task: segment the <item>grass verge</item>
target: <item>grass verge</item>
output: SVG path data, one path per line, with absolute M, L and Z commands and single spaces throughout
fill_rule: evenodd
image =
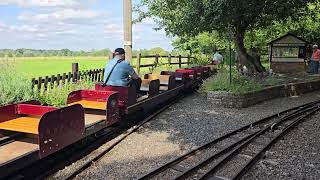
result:
M 234 71 L 232 74 L 231 83 L 230 82 L 230 77 L 228 72 L 221 72 L 212 78 L 211 78 L 204 82 L 204 83 L 201 89 L 203 92 L 214 91 L 222 91 L 238 93 L 244 93 L 252 91 L 257 91 L 262 89 L 263 87 L 263 83 L 258 79 L 254 77 L 244 76 L 243 76 L 238 73 Z

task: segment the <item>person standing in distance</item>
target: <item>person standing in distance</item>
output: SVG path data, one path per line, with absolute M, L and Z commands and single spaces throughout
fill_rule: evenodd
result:
M 213 56 L 213 64 L 216 65 L 218 65 L 221 69 L 221 65 L 223 68 L 223 61 L 224 57 L 223 57 L 221 52 L 216 52 Z
M 319 65 L 320 55 L 320 50 L 318 49 L 318 45 L 313 45 L 313 51 L 311 59 L 311 63 L 310 64 L 311 68 L 309 69 L 311 69 L 311 73 L 314 74 L 318 74 Z
M 141 79 L 135 71 L 128 61 L 125 60 L 125 50 L 122 48 L 118 48 L 116 49 L 115 50 L 113 56 L 115 57 L 108 62 L 107 62 L 104 75 L 104 85 L 113 86 L 118 86 L 123 87 L 134 86 L 137 88 L 137 92 L 139 92 L 141 85 L 142 81 Z

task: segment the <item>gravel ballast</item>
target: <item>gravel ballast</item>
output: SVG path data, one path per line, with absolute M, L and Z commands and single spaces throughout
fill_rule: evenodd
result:
M 91 167 L 76 177 L 76 179 L 135 179 L 156 168 L 168 161 L 196 147 L 204 144 L 220 136 L 249 123 L 270 115 L 320 98 L 320 92 L 315 92 L 297 97 L 283 98 L 276 99 L 269 101 L 244 109 L 230 109 L 219 107 L 214 107 L 207 103 L 205 97 L 197 93 L 182 100 L 148 123 L 137 132 L 131 135 Z M 246 175 L 251 178 L 266 179 L 273 177 L 272 179 L 277 179 L 285 177 L 289 179 L 300 179 L 305 177 L 313 179 L 319 179 L 320 159 L 318 152 L 320 152 L 319 138 L 320 134 L 319 129 L 319 122 L 316 127 L 308 120 L 306 123 L 311 123 L 310 127 L 304 123 L 297 131 L 303 134 L 298 136 L 294 133 L 288 133 L 289 143 L 281 141 L 279 148 L 270 149 L 271 155 L 262 161 L 255 167 L 253 173 Z M 52 176 L 54 178 L 62 177 L 85 160 L 81 160 Z M 301 154 L 308 154 L 309 159 L 302 160 Z M 296 168 L 300 168 L 299 173 L 294 173 Z M 106 148 L 111 142 L 101 147 Z M 320 118 L 319 114 L 314 119 Z M 283 170 L 278 167 L 283 165 Z M 285 160 L 280 160 L 283 156 Z M 267 172 L 273 176 L 267 175 Z M 83 159 L 91 159 L 87 157 Z

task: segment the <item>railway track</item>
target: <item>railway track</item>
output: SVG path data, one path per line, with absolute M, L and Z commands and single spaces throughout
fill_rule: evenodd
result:
M 124 134 L 123 135 L 120 139 L 113 143 L 110 147 L 98 154 L 91 160 L 85 163 L 74 171 L 68 175 L 63 178 L 65 180 L 70 180 L 74 178 L 79 174 L 86 170 L 87 169 L 94 163 L 96 163 L 101 159 L 109 152 L 115 147 L 128 137 L 130 135 L 135 132 L 139 129 L 144 125 L 149 122 L 160 114 L 167 109 L 177 102 L 184 97 L 179 97 L 179 98 L 172 102 L 167 105 L 164 106 L 149 116 L 138 124 L 136 125 Z
M 299 123 L 308 117 L 320 110 L 320 101 L 316 101 L 311 103 L 306 104 L 278 113 L 242 127 L 208 143 L 189 152 L 171 161 L 139 178 L 140 180 L 151 179 L 174 179 L 178 180 L 183 179 L 234 179 L 240 179 L 257 161 L 263 157 L 265 152 L 278 140 Z
M 98 154 L 89 161 L 83 164 L 79 167 L 62 178 L 65 179 L 72 179 L 82 172 L 88 168 L 94 163 L 98 161 L 125 139 L 131 134 L 135 132 L 145 124 L 150 121 L 183 98 L 186 96 L 179 96 L 178 98 L 166 105 L 162 105 L 158 110 L 150 114 L 144 115 L 138 115 L 136 118 L 140 119 L 140 121 L 129 121 L 127 124 L 116 127 L 111 128 L 106 132 L 97 136 L 90 140 L 87 140 L 91 143 L 81 143 L 70 147 L 64 150 L 49 158 L 43 160 L 18 172 L 13 175 L 7 177 L 6 179 L 44 179 L 49 177 L 56 172 L 62 169 L 66 166 L 78 160 L 87 155 L 101 146 L 105 143 L 114 138 L 121 135 L 121 138 L 113 143 L 106 149 Z M 10 138 L 0 139 L 0 144 L 6 143 L 12 139 Z M 118 132 L 123 132 L 122 134 Z

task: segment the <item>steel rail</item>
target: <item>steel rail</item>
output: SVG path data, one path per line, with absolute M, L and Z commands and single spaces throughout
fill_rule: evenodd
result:
M 92 165 L 92 164 L 97 162 L 115 147 L 128 137 L 130 135 L 135 132 L 144 125 L 156 117 L 161 113 L 166 110 L 182 98 L 184 97 L 180 97 L 172 102 L 170 104 L 166 105 L 152 114 L 135 126 L 130 130 L 124 134 L 124 136 L 115 142 L 108 148 L 97 155 L 91 160 L 88 162 L 84 164 L 75 171 L 65 177 L 64 180 L 70 180 L 74 178 L 79 174 L 84 171 Z
M 151 178 L 173 166 L 186 159 L 203 150 L 217 143 L 234 135 L 238 133 L 251 127 L 256 126 L 260 124 L 270 120 L 274 118 L 276 118 L 282 115 L 289 113 L 289 112 L 297 110 L 296 112 L 290 113 L 292 114 L 297 113 L 297 112 L 308 108 L 311 107 L 316 104 L 320 103 L 320 100 L 316 100 L 318 101 L 315 101 L 298 106 L 272 115 L 264 118 L 255 122 L 251 123 L 237 129 L 218 138 L 214 140 L 196 148 L 174 159 L 144 175 L 138 178 L 140 180 L 150 179 Z
M 186 179 L 191 173 L 200 168 L 205 164 L 207 164 L 214 160 L 214 159 L 218 158 L 229 151 L 242 143 L 246 141 L 250 138 L 256 135 L 256 134 L 260 132 L 261 131 L 257 131 L 245 137 L 234 143 L 223 149 L 211 156 L 198 163 L 194 166 L 183 172 L 182 174 L 175 178 L 176 180 L 179 179 Z
M 288 117 L 278 121 L 275 125 L 269 125 L 269 126 L 265 128 L 254 136 L 249 139 L 238 147 L 229 153 L 226 157 L 219 161 L 216 165 L 205 172 L 199 179 L 200 180 L 208 179 L 212 176 L 211 175 L 215 173 L 225 164 L 239 152 L 250 143 L 255 139 L 257 138 L 269 130 L 272 130 L 272 126 L 277 126 L 284 122 L 292 117 L 292 115 L 288 116 Z M 303 119 L 309 116 L 319 110 L 319 107 L 314 107 L 302 111 L 296 114 L 296 116 L 304 113 L 308 113 L 307 114 L 300 117 L 288 126 L 284 129 L 287 129 L 287 127 L 293 127 L 290 125 L 296 122 L 296 121 L 300 122 Z M 242 174 L 242 172 L 238 172 L 238 174 Z M 311 112 L 308 111 L 312 110 L 311 111 Z
M 242 169 L 237 172 L 233 179 L 236 180 L 240 179 L 260 158 L 261 160 L 261 156 L 280 138 L 287 134 L 293 127 L 300 123 L 306 118 L 312 115 L 318 111 L 320 110 L 319 106 L 318 108 L 317 108 L 311 112 L 293 122 L 284 129 L 279 135 L 272 139 L 272 141 L 270 142 L 247 163 Z
M 238 152 L 239 152 L 240 148 L 249 143 L 253 140 L 261 135 L 270 129 L 271 130 L 274 128 L 272 127 L 276 127 L 280 124 L 290 119 L 291 118 L 296 117 L 296 116 L 310 111 L 314 109 L 314 107 L 313 107 L 302 110 L 299 110 L 288 115 L 287 115 L 279 120 L 277 122 L 266 127 L 262 130 L 257 133 L 254 133 L 254 136 L 253 136 L 239 147 L 234 150 L 230 153 L 214 167 L 211 169 L 213 174 L 215 171 L 214 172 L 215 169 L 214 168 L 218 169 L 223 163 L 226 163 L 229 158 L 232 158 L 231 154 L 232 155 Z M 183 172 L 182 174 L 175 178 L 177 180 L 184 179 L 196 170 L 197 170 L 206 165 L 216 157 L 208 157 L 209 161 L 206 160 L 202 161 L 193 167 Z M 234 147 L 241 143 L 238 141 L 233 144 L 233 148 Z M 242 144 L 242 142 L 244 141 L 240 140 Z

